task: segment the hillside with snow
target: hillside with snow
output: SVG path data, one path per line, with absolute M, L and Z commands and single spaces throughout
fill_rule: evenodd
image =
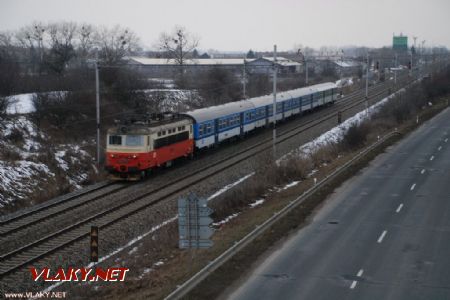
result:
M 40 202 L 69 191 L 76 189 L 89 182 L 89 177 L 92 172 L 92 157 L 78 145 L 65 144 L 53 145 L 46 135 L 38 131 L 35 125 L 25 116 L 11 116 L 0 118 L 0 209 L 9 206 L 26 206 Z

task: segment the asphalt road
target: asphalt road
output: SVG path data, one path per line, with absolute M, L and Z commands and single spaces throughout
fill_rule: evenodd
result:
M 295 234 L 268 257 L 228 298 L 233 299 L 386 299 L 450 299 L 450 109 L 447 109 L 377 158 L 366 168 L 338 189 L 326 202 L 309 225 Z

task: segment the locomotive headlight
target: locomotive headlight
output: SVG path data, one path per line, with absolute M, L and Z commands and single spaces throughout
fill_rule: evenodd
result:
M 116 156 L 113 154 L 111 154 L 110 157 L 113 158 Z
M 133 158 L 137 158 L 137 155 L 133 155 Z

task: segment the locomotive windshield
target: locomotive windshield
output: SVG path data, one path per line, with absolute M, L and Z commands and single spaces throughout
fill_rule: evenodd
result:
M 109 145 L 121 145 L 122 143 L 122 136 L 115 135 L 111 135 L 110 137 L 109 135 Z
M 126 138 L 126 143 L 125 141 L 126 146 L 143 146 L 144 144 L 144 136 L 140 135 L 127 135 Z

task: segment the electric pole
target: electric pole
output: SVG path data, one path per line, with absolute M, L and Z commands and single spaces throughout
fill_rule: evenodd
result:
M 394 75 L 394 84 L 396 87 L 397 81 L 397 64 L 398 66 L 397 61 L 397 52 L 395 55 L 395 64 L 394 68 L 395 66 Z
M 276 85 L 277 81 L 277 64 L 276 57 L 277 47 L 278 46 L 274 45 L 273 68 L 273 155 L 274 163 L 276 160 L 276 105 L 276 95 L 277 89 Z
M 367 63 L 366 72 L 366 82 L 365 91 L 366 107 L 366 111 L 368 115 L 368 88 L 369 72 L 369 54 L 367 51 L 366 58 Z
M 246 63 L 245 56 L 244 54 L 243 63 L 243 77 L 242 75 L 243 81 L 243 97 L 244 99 L 248 98 L 246 96 Z
M 99 84 L 99 77 L 98 58 L 98 54 L 96 55 L 95 66 L 95 70 L 96 90 L 96 118 L 97 136 L 96 140 L 97 152 L 97 167 L 99 171 L 100 165 L 100 105 Z
M 306 76 L 305 81 L 306 85 L 308 85 L 308 78 L 309 80 L 308 75 L 308 68 L 306 56 L 305 57 L 305 64 L 306 72 L 305 70 L 306 75 L 304 76 Z

